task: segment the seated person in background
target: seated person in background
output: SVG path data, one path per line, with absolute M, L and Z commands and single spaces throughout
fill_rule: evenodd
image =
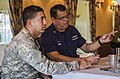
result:
M 50 9 L 50 13 L 52 21 L 52 23 L 41 36 L 40 40 L 39 41 L 39 42 L 41 46 L 41 50 L 46 56 L 52 60 L 57 61 L 72 61 L 77 60 L 79 61 L 84 58 L 79 58 L 76 52 L 77 48 L 81 48 L 83 51 L 88 52 L 94 52 L 96 50 L 104 43 L 110 42 L 113 39 L 111 39 L 113 36 L 115 32 L 112 32 L 108 34 L 103 35 L 99 40 L 94 43 L 86 43 L 86 41 L 80 34 L 77 29 L 73 26 L 69 25 L 68 19 L 68 15 L 66 9 L 66 7 L 60 4 L 56 4 L 58 5 L 55 5 Z M 92 64 L 98 63 L 99 60 L 99 56 L 91 56 L 84 59 L 91 61 Z
M 44 74 L 60 74 L 65 73 L 71 71 L 75 71 L 81 69 L 83 69 L 91 67 L 91 62 L 84 60 L 79 61 L 65 62 L 56 62 L 49 60 L 43 55 L 42 54 L 40 50 L 39 52 L 39 47 L 40 47 L 35 39 L 45 31 L 46 25 L 46 18 L 43 9 L 37 6 L 32 5 L 30 6 L 29 6 L 24 9 L 22 14 L 24 27 L 23 28 L 12 40 L 8 46 L 6 48 L 4 52 L 4 57 L 2 63 L 2 67 L 1 65 L 2 70 L 1 75 L 1 79 L 35 79 L 39 78 L 41 79 L 41 76 L 44 77 L 43 73 Z M 50 78 L 49 78 L 45 76 L 45 79 L 52 79 Z

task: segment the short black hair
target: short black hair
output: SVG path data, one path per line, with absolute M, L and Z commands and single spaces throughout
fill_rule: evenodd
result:
M 55 18 L 59 15 L 57 15 L 57 10 L 64 11 L 66 10 L 66 7 L 64 5 L 60 4 L 57 4 L 53 6 L 50 10 L 50 15 L 52 19 L 52 17 Z
M 25 27 L 28 19 L 32 19 L 32 18 L 36 17 L 37 12 L 43 11 L 44 13 L 44 11 L 41 7 L 33 5 L 31 5 L 27 7 L 23 10 L 22 15 L 23 22 L 24 26 Z

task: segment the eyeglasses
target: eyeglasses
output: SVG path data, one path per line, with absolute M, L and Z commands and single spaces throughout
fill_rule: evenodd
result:
M 56 16 L 56 19 L 63 20 L 64 20 L 68 19 L 68 15 L 58 18 Z

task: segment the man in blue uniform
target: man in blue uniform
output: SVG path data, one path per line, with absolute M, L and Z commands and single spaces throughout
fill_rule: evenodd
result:
M 115 32 L 112 32 L 108 34 L 103 35 L 99 40 L 94 43 L 88 44 L 85 39 L 81 36 L 77 29 L 73 26 L 69 25 L 68 19 L 68 15 L 66 9 L 66 7 L 60 4 L 56 4 L 58 5 L 55 5 L 51 8 L 50 13 L 52 21 L 52 24 L 47 28 L 45 33 L 42 34 L 40 41 L 41 47 L 43 52 L 46 56 L 52 60 L 59 61 L 69 61 L 78 60 L 78 61 L 82 59 L 78 57 L 76 52 L 77 48 L 81 48 L 83 51 L 88 52 L 92 52 L 96 50 L 104 43 L 110 42 L 111 41 L 111 37 L 113 37 L 114 33 Z M 91 64 L 93 64 L 97 63 L 99 60 L 99 56 L 91 56 L 84 59 L 89 60 L 93 63 Z

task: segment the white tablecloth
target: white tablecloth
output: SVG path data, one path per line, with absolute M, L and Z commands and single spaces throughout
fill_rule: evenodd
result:
M 104 71 L 100 70 L 101 67 L 105 67 L 109 66 L 108 58 L 105 58 L 101 59 L 101 60 L 98 65 L 95 65 L 94 68 L 90 69 L 75 71 L 64 74 L 57 75 L 53 75 L 53 79 L 120 79 L 120 72 L 119 74 L 117 73 L 116 73 L 109 71 Z

